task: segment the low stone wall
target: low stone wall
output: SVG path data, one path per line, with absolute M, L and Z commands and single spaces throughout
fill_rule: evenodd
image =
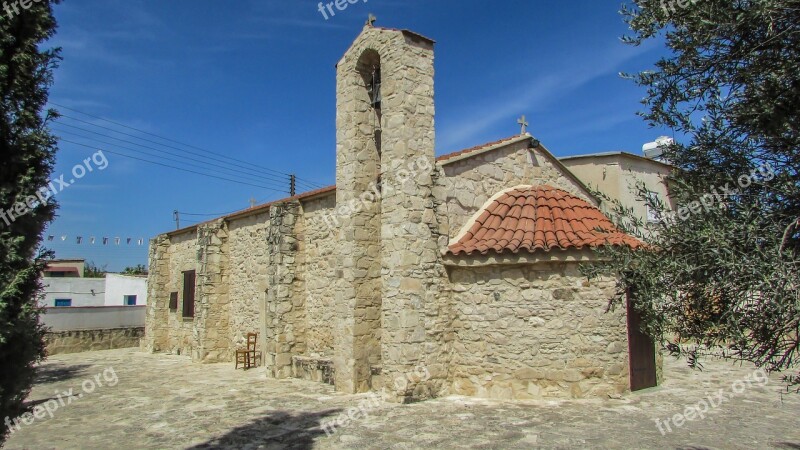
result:
M 128 328 L 100 329 L 64 331 L 54 331 L 46 333 L 45 339 L 48 355 L 123 348 L 139 347 L 140 339 L 144 337 L 145 327 L 130 327 Z
M 293 377 L 301 379 L 325 383 L 333 385 L 335 380 L 333 361 L 331 359 L 294 356 L 292 360 Z

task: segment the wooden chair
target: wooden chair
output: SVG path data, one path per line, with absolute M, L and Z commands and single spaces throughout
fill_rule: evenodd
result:
M 236 350 L 236 362 L 235 369 L 238 369 L 240 363 L 242 364 L 245 370 L 257 366 L 256 361 L 257 359 L 260 363 L 261 356 L 261 352 L 257 350 L 257 333 L 248 333 L 246 339 L 246 349 L 240 349 L 242 348 Z

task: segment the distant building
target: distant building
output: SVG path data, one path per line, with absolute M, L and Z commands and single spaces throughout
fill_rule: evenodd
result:
M 622 205 L 628 208 L 633 208 L 635 214 L 644 221 L 650 222 L 659 221 L 658 215 L 642 199 L 638 198 L 635 188 L 637 183 L 643 182 L 651 195 L 659 199 L 670 209 L 674 209 L 674 200 L 669 197 L 668 186 L 668 179 L 673 167 L 660 160 L 624 152 L 607 152 L 565 157 L 560 158 L 561 162 L 573 173 L 591 188 L 600 190 L 612 198 L 619 200 Z
M 85 268 L 85 260 L 81 259 L 62 259 L 58 260 L 53 260 L 48 263 L 43 275 L 46 278 L 81 278 L 84 276 Z
M 116 274 L 107 274 L 105 279 L 106 283 L 105 288 L 105 306 L 138 306 L 147 304 L 147 276 L 132 276 Z
M 115 274 L 108 274 L 103 278 L 61 277 L 43 277 L 44 291 L 44 297 L 40 304 L 45 307 L 118 306 L 136 306 L 147 305 L 147 278 L 140 276 L 130 276 Z

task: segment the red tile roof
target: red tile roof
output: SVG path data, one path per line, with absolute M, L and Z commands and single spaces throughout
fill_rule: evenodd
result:
M 483 211 L 460 240 L 449 246 L 447 253 L 455 255 L 464 254 L 469 255 L 475 252 L 485 255 L 492 249 L 496 254 L 508 251 L 515 253 L 524 250 L 532 253 L 538 250 L 567 249 L 578 249 L 608 245 L 627 245 L 634 248 L 644 246 L 642 242 L 618 230 L 608 218 L 598 209 L 587 202 L 567 192 L 547 185 L 515 188 L 507 191 L 492 201 Z
M 459 151 L 443 155 L 436 158 L 436 161 L 444 161 L 466 154 L 485 149 L 491 147 L 520 138 L 522 135 L 516 135 L 511 137 L 505 138 L 497 141 L 491 142 Z
M 232 219 L 237 218 L 258 212 L 263 212 L 268 211 L 271 206 L 276 204 L 283 203 L 294 200 L 301 200 L 336 191 L 336 185 L 329 186 L 295 195 L 294 197 L 288 197 L 276 200 L 249 208 L 234 212 L 223 216 L 167 233 L 169 235 L 177 235 L 195 229 L 200 225 L 214 222 L 220 219 Z

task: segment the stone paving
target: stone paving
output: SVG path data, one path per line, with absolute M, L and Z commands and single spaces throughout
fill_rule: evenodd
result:
M 714 361 L 707 362 L 704 372 L 690 371 L 682 361 L 665 361 L 666 381 L 662 386 L 615 399 L 596 400 L 505 402 L 459 397 L 450 397 L 409 405 L 373 403 L 369 395 L 345 395 L 334 393 L 330 386 L 306 381 L 265 379 L 262 369 L 234 371 L 233 364 L 193 365 L 186 357 L 160 354 L 153 355 L 127 349 L 52 356 L 44 365 L 30 399 L 31 405 L 48 405 L 54 411 L 13 432 L 5 446 L 10 449 L 123 449 L 132 448 L 355 449 L 479 448 L 486 449 L 533 448 L 664 448 L 679 449 L 732 448 L 800 448 L 800 395 L 787 394 L 777 375 L 764 384 L 753 369 Z M 703 420 L 691 412 L 685 416 L 694 418 L 676 428 L 674 416 L 709 396 L 715 404 L 720 388 L 727 401 L 708 409 Z M 357 417 L 328 436 L 321 426 L 349 411 Z M 653 418 L 662 418 L 663 436 Z M 349 410 L 361 404 L 364 412 Z

